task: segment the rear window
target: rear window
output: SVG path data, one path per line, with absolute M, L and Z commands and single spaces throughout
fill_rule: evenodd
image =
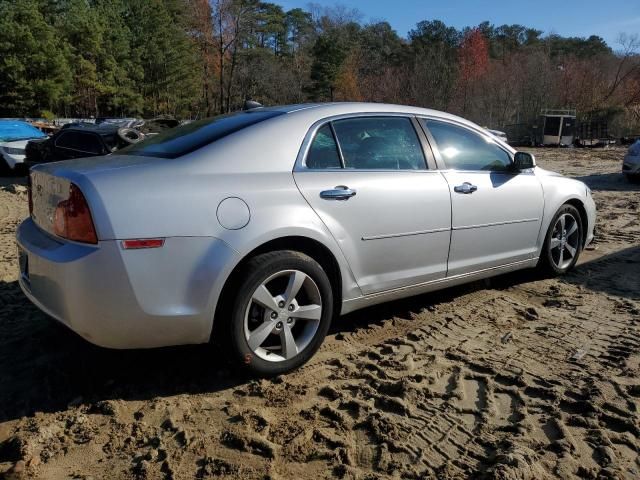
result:
M 284 114 L 283 112 L 271 111 L 244 111 L 214 117 L 192 122 L 188 124 L 172 129 L 149 138 L 139 143 L 134 144 L 116 152 L 121 155 L 135 155 L 165 158 L 175 158 L 185 155 L 238 131 L 273 117 Z

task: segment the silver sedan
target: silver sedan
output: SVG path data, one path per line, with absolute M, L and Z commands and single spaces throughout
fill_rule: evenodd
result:
M 17 229 L 22 290 L 37 306 L 91 342 L 111 348 L 142 348 L 216 341 L 228 350 L 237 363 L 261 375 L 279 374 L 305 363 L 319 347 L 334 317 L 368 306 L 536 265 L 558 275 L 574 267 L 582 249 L 592 240 L 596 212 L 590 191 L 583 183 L 536 167 L 532 154 L 517 152 L 479 126 L 461 118 L 434 110 L 381 104 L 335 103 L 259 108 L 190 123 L 108 156 L 40 165 L 31 170 L 30 216 Z

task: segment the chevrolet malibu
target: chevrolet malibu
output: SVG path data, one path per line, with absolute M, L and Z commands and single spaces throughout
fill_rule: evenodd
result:
M 532 155 L 516 151 L 480 127 L 462 118 L 428 109 L 378 104 L 337 103 L 260 108 L 189 123 L 108 156 L 40 165 L 30 171 L 30 216 L 17 229 L 22 290 L 38 307 L 91 342 L 111 348 L 141 348 L 217 341 L 229 349 L 236 363 L 260 375 L 278 374 L 300 366 L 318 350 L 333 318 L 361 308 L 523 268 L 538 267 L 556 275 L 569 271 L 593 236 L 595 209 L 590 190 L 581 182 L 538 168 Z

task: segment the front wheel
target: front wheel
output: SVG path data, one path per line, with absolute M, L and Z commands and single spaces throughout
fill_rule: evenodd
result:
M 548 272 L 556 275 L 560 275 L 565 273 L 575 266 L 582 249 L 583 229 L 581 218 L 579 212 L 574 206 L 566 204 L 561 207 L 553 218 L 546 236 L 540 263 L 542 268 Z
M 322 267 L 314 260 L 306 255 L 293 251 L 276 251 L 257 256 L 249 261 L 241 273 L 238 288 L 229 317 L 230 346 L 238 364 L 256 374 L 267 376 L 280 374 L 294 369 L 305 363 L 319 348 L 329 328 L 333 310 L 333 297 L 330 282 Z

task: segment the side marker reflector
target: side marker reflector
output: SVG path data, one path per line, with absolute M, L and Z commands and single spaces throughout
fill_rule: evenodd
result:
M 139 239 L 123 240 L 122 245 L 123 249 L 137 249 L 156 248 L 163 247 L 165 239 L 163 238 L 159 238 L 157 239 Z

